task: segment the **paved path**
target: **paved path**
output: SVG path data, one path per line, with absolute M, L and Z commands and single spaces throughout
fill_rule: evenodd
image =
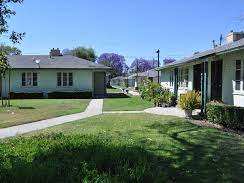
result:
M 133 114 L 142 113 L 146 113 L 143 111 L 106 111 L 102 113 L 105 114 Z
M 160 107 L 154 107 L 156 108 L 151 108 L 144 110 L 147 114 L 148 113 L 160 115 L 167 115 L 179 117 L 185 117 L 185 112 L 182 110 L 176 107 L 170 107 L 166 108 Z M 194 112 L 193 110 L 193 115 L 195 115 L 199 112 L 201 111 L 199 110 L 195 110 Z
M 20 125 L 2 129 L 0 129 L 0 139 L 14 136 L 42 129 L 70 122 L 86 118 L 97 115 L 102 114 L 103 103 L 103 99 L 92 99 L 85 111 L 80 113 L 63 116 L 49 119 L 39 121 L 31 123 Z

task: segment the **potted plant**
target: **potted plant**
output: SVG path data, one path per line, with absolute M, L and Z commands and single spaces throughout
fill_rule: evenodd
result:
M 192 116 L 192 111 L 198 108 L 199 108 L 200 104 L 200 96 L 199 92 L 197 92 L 193 90 L 194 91 L 189 91 L 185 94 L 180 97 L 179 103 L 179 107 L 186 112 L 185 113 L 185 114 L 187 118 L 188 118 Z

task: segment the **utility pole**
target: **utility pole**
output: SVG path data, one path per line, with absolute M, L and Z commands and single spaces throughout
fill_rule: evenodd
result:
M 160 67 L 160 51 L 159 48 L 156 52 L 158 55 L 158 65 L 156 66 Z M 158 84 L 160 84 L 160 71 L 158 71 Z
M 138 90 L 139 89 L 138 84 L 138 66 L 139 68 L 138 64 L 138 60 L 136 60 L 136 75 L 135 86 L 135 90 Z

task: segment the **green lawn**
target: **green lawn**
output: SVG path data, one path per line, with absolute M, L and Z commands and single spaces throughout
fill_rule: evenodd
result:
M 103 108 L 104 111 L 140 111 L 154 106 L 153 103 L 146 100 L 143 100 L 138 96 L 127 95 L 122 93 L 121 90 L 117 89 L 107 89 L 108 97 L 109 98 L 104 99 L 104 103 Z
M 107 88 L 107 92 L 108 94 L 111 93 L 121 93 L 121 90 L 118 88 Z
M 12 126 L 31 122 L 50 118 L 69 114 L 76 113 L 84 111 L 89 103 L 90 100 L 69 99 L 65 100 L 59 99 L 36 99 L 34 100 L 11 100 L 11 107 L 0 107 L 0 128 L 8 127 Z
M 93 182 L 205 182 L 243 182 L 244 172 L 244 138 L 236 135 L 209 128 L 196 126 L 181 118 L 166 116 L 161 116 L 146 114 L 106 114 L 43 130 L 36 133 L 30 134 L 25 138 L 16 138 L 12 140 L 7 140 L 5 145 L 0 146 L 6 152 L 5 157 L 9 157 L 8 163 L 13 163 L 10 170 L 20 171 L 21 178 L 25 177 L 23 172 L 29 170 L 29 173 L 36 172 L 43 169 L 45 174 L 43 181 L 52 176 L 51 182 L 55 182 L 55 177 L 58 174 L 66 180 L 71 180 L 77 175 Z M 16 163 L 17 157 L 23 160 Z M 43 174 L 39 173 L 41 178 Z

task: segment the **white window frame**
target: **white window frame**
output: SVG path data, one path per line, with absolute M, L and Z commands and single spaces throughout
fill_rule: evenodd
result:
M 26 88 L 31 87 L 38 87 L 38 77 L 39 79 L 38 74 L 37 72 L 21 72 L 21 87 L 28 87 Z M 37 77 L 36 82 L 36 86 L 33 85 L 34 81 L 33 76 L 35 73 Z M 28 77 L 26 76 L 30 74 L 31 79 L 29 84 L 27 81 Z M 23 85 L 23 81 L 22 78 L 24 73 L 25 75 L 25 85 Z
M 56 83 L 57 87 L 64 87 L 67 88 L 73 87 L 74 83 L 74 76 L 73 72 L 57 72 L 56 77 L 57 81 L 56 79 Z M 61 73 L 61 85 L 59 86 L 58 83 L 58 74 Z M 64 84 L 64 76 L 66 73 L 66 79 L 67 77 L 66 84 L 65 86 Z M 70 76 L 69 78 L 70 74 L 72 74 L 72 78 L 70 82 Z M 69 84 L 72 83 L 72 85 Z

